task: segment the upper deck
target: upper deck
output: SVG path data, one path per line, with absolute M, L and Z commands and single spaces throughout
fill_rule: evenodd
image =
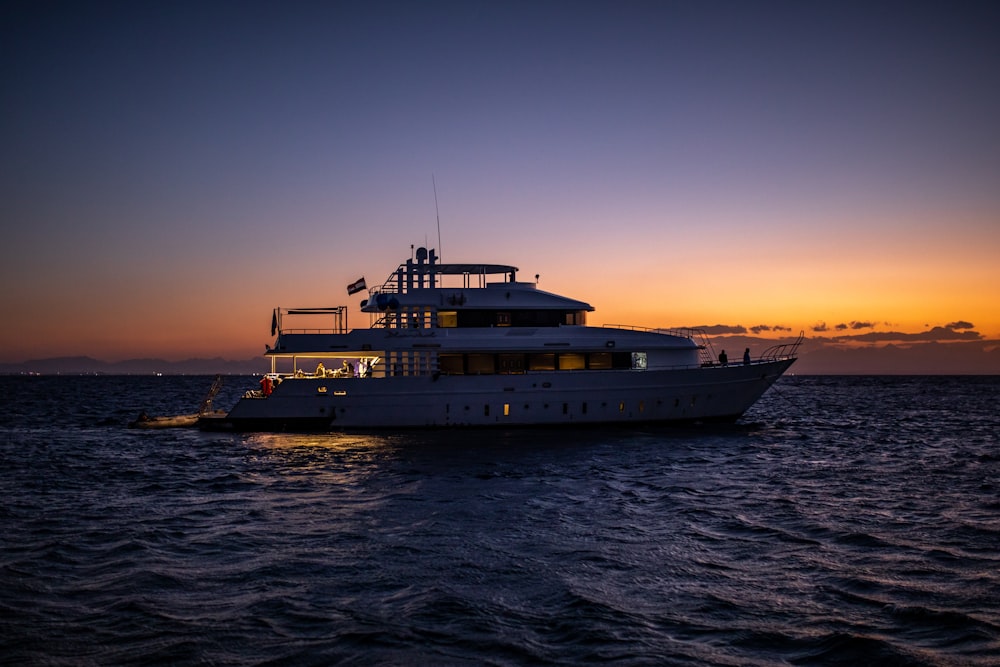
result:
M 439 262 L 435 250 L 420 247 L 416 250 L 415 257 L 398 266 L 389 276 L 380 288 L 371 291 L 375 293 L 392 294 L 406 294 L 416 289 L 439 288 L 477 289 L 487 287 L 491 276 L 503 276 L 502 284 L 517 285 L 516 276 L 518 268 L 511 265 L 480 263 L 466 263 L 444 264 Z
M 442 264 L 438 262 L 435 251 L 419 248 L 414 259 L 408 260 L 391 273 L 382 285 L 369 291 L 369 298 L 361 302 L 361 310 L 373 316 L 372 327 L 401 328 L 443 328 L 582 325 L 586 323 L 586 313 L 595 309 L 587 303 L 537 289 L 534 283 L 517 281 L 517 267 L 503 264 L 469 263 Z

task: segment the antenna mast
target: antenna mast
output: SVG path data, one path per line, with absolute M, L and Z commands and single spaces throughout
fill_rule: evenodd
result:
M 436 182 L 432 171 L 432 183 L 434 195 L 436 216 L 437 222 L 438 244 L 437 253 L 439 262 L 442 256 L 441 232 L 440 219 L 438 207 L 438 202 L 436 190 Z

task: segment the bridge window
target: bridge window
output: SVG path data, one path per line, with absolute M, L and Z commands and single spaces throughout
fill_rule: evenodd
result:
M 544 310 L 529 309 L 496 311 L 488 309 L 462 309 L 454 311 L 443 311 L 438 314 L 438 321 L 440 327 L 455 326 L 464 328 L 471 327 L 557 327 L 561 325 L 586 325 L 586 311 Z M 442 323 L 441 317 L 446 314 L 450 317 L 451 312 L 455 314 L 455 325 Z

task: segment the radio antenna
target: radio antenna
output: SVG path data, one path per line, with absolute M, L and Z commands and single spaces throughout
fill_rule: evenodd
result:
M 437 223 L 438 245 L 437 249 L 438 261 L 440 261 L 442 256 L 441 232 L 439 211 L 438 206 L 438 202 L 436 190 L 436 180 L 432 171 L 432 183 L 434 195 L 436 217 Z

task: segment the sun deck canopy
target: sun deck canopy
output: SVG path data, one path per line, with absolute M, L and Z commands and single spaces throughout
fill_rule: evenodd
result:
M 449 275 L 461 275 L 465 274 L 476 275 L 485 275 L 508 274 L 513 277 L 519 269 L 516 266 L 496 264 L 484 264 L 454 263 L 452 264 L 434 264 L 428 266 L 428 272 Z

